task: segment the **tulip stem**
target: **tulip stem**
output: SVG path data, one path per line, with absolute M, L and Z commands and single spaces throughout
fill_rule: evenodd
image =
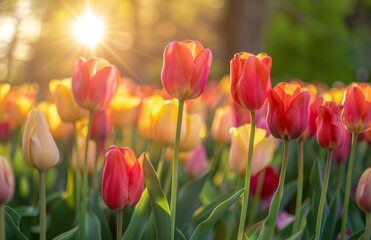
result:
M 249 143 L 248 156 L 247 163 L 245 171 L 244 190 L 244 192 L 242 202 L 242 207 L 239 224 L 238 235 L 238 240 L 242 240 L 244 237 L 245 222 L 246 218 L 248 204 L 250 188 L 251 174 L 251 170 L 253 151 L 254 142 L 255 134 L 255 113 L 254 111 L 250 111 L 250 119 L 251 127 Z
M 302 201 L 303 183 L 303 140 L 299 140 L 297 141 L 298 151 L 298 175 L 297 192 L 296 201 L 295 214 L 295 218 L 293 226 L 292 235 L 294 235 L 297 231 L 299 227 L 300 223 L 301 215 L 301 205 Z
M 363 239 L 368 240 L 370 239 L 370 235 L 371 221 L 371 213 L 366 213 L 366 218 L 365 231 L 365 235 L 364 233 L 365 238 Z
M 40 221 L 40 240 L 45 240 L 46 238 L 46 210 L 45 183 L 45 171 L 43 170 L 39 170 L 39 201 Z
M 74 139 L 74 143 L 73 143 L 75 151 L 75 165 L 76 163 L 75 172 L 75 183 L 74 181 L 75 186 L 74 193 L 75 191 L 76 204 L 75 202 L 76 214 L 78 220 L 80 217 L 81 191 L 81 183 L 80 164 L 80 157 L 78 144 L 77 135 L 77 131 L 76 122 L 75 124 L 75 128 Z
M 117 210 L 117 232 L 116 239 L 119 240 L 120 240 L 122 236 L 122 232 L 123 218 L 123 209 L 119 209 L 121 210 Z
M 5 212 L 4 205 L 2 204 L 0 204 L 0 240 L 5 240 L 5 235 L 6 237 L 5 232 Z
M 345 194 L 343 208 L 343 214 L 341 228 L 341 240 L 345 240 L 345 235 L 347 220 L 348 210 L 349 206 L 350 194 L 352 178 L 353 166 L 355 151 L 358 135 L 357 133 L 353 132 L 352 135 L 352 141 L 351 150 L 349 158 L 347 173 L 346 184 Z
M 264 181 L 266 173 L 266 168 L 259 174 L 258 178 L 256 190 L 255 194 L 252 200 L 252 205 L 250 217 L 248 223 L 252 224 L 254 222 L 257 212 L 260 201 L 262 195 L 264 183 Z
M 263 232 L 262 230 L 263 238 L 261 239 L 273 239 L 273 235 L 276 224 L 277 218 L 279 212 L 281 201 L 283 195 L 284 185 L 287 167 L 288 163 L 289 149 L 289 140 L 290 139 L 286 138 L 284 140 L 284 144 L 283 159 L 282 161 L 280 175 L 278 188 L 277 189 L 272 200 L 269 211 L 268 216 L 263 226 L 264 230 Z
M 323 213 L 324 205 L 326 198 L 327 191 L 329 180 L 331 169 L 331 164 L 332 160 L 333 150 L 329 150 L 328 152 L 326 164 L 324 179 L 322 186 L 322 190 L 320 200 L 319 206 L 317 214 L 316 227 L 315 240 L 319 240 L 320 238 L 321 233 L 321 229 Z
M 88 205 L 88 168 L 88 154 L 89 138 L 90 140 L 92 122 L 93 112 L 91 111 L 90 110 L 89 115 L 88 126 L 85 144 L 84 163 L 83 174 L 82 195 L 82 202 L 81 200 L 82 205 L 80 219 L 80 239 L 85 239 L 85 218 L 86 212 Z
M 172 164 L 172 174 L 171 195 L 171 202 L 170 206 L 171 214 L 171 240 L 174 240 L 175 228 L 175 219 L 176 211 L 177 193 L 178 176 L 179 154 L 179 150 L 180 138 L 182 119 L 183 114 L 184 100 L 179 100 L 178 115 L 177 120 L 176 137 L 174 147 L 174 158 Z

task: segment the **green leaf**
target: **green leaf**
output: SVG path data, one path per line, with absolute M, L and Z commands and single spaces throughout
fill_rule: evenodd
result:
M 176 228 L 175 235 L 175 239 L 180 240 L 186 240 L 186 238 L 179 228 Z
M 226 210 L 240 197 L 243 191 L 243 189 L 241 189 L 229 198 L 220 204 L 213 210 L 208 218 L 197 226 L 197 227 L 191 238 L 191 240 L 205 239 L 204 238 L 204 237 L 208 232 L 216 223 L 223 215 Z
M 296 198 L 297 184 L 297 180 L 295 180 L 290 182 L 286 184 L 285 185 L 285 189 L 284 187 L 283 195 L 281 200 L 280 209 L 285 209 L 288 204 L 292 201 L 295 196 Z
M 355 233 L 346 240 L 355 240 L 364 239 L 364 234 L 365 230 L 363 230 L 365 229 L 361 230 Z
M 348 216 L 347 225 L 351 233 L 355 232 L 359 232 L 360 230 L 364 230 L 365 226 L 364 225 L 364 218 L 361 212 L 357 206 L 357 205 L 353 199 L 350 199 L 349 206 Z
M 156 173 L 152 165 L 146 156 L 143 165 L 144 174 L 146 187 L 147 187 L 152 210 L 154 215 L 155 220 L 155 224 L 156 234 L 158 239 L 170 239 L 170 211 L 168 203 L 165 195 L 161 187 L 160 182 Z
M 304 229 L 302 229 L 287 239 L 285 240 L 298 240 L 302 239 L 302 236 Z
M 204 185 L 204 183 L 210 174 L 210 172 L 208 172 L 186 184 L 180 191 L 179 193 L 177 205 L 176 225 L 182 230 L 191 218 L 193 213 L 201 203 L 199 197 Z
M 85 216 L 85 235 L 86 239 L 91 239 L 100 240 L 101 238 L 101 229 L 99 220 L 95 213 L 89 208 L 88 208 L 86 213 Z
M 78 227 L 76 227 L 72 229 L 66 232 L 65 232 L 54 238 L 52 239 L 55 240 L 67 240 L 74 239 L 75 235 L 78 230 Z
M 135 208 L 129 224 L 126 231 L 125 232 L 122 239 L 142 239 L 142 237 L 148 223 L 149 215 L 148 191 L 145 189 L 140 200 L 136 206 Z
M 334 201 L 329 207 L 329 211 L 327 215 L 324 214 L 323 226 L 324 227 L 322 228 L 326 230 L 322 230 L 322 238 L 325 239 L 335 239 L 335 232 L 336 222 L 338 211 L 340 207 L 340 196 L 337 196 Z
M 37 208 L 30 206 L 22 206 L 14 208 L 15 212 L 16 210 L 18 214 L 22 217 L 34 217 L 38 215 L 39 213 L 39 212 L 38 208 Z
M 71 195 L 62 195 L 58 201 L 54 201 L 48 212 L 49 212 L 48 217 L 49 225 L 48 223 L 47 239 L 51 239 L 61 234 L 61 233 L 69 231 L 73 226 L 74 221 L 72 220 L 75 216 L 75 212 L 74 209 L 72 209 L 68 203 L 70 199 L 74 197 Z M 66 219 L 72 219 L 69 221 L 66 221 Z
M 13 209 L 7 206 L 4 206 L 5 212 L 5 217 L 7 225 L 11 228 L 12 232 L 18 240 L 27 240 L 28 238 L 21 232 L 19 227 L 21 218 L 21 215 L 19 214 Z

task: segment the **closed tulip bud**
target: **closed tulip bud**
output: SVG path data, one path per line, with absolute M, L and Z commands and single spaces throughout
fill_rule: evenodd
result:
M 340 113 L 340 109 L 336 103 L 332 102 L 326 102 L 325 106 L 319 106 L 319 110 L 318 117 L 316 121 L 317 129 L 317 140 L 320 146 L 327 149 L 332 150 L 336 149 L 342 146 L 345 142 L 346 134 L 344 126 L 341 119 Z
M 281 82 L 272 90 L 269 99 L 267 118 L 267 123 L 271 134 L 275 137 L 281 139 L 287 138 L 288 139 L 296 139 L 302 134 L 308 125 L 309 117 L 309 107 L 310 93 L 306 90 L 301 88 L 299 84 Z
M 366 213 L 371 213 L 371 168 L 367 168 L 364 172 L 360 178 L 358 184 L 356 191 L 356 201 L 359 207 Z
M 115 94 L 120 81 L 120 72 L 118 68 L 112 65 L 104 59 L 100 58 L 93 58 L 87 59 L 81 58 L 76 61 L 74 72 L 72 78 L 72 91 L 77 104 L 81 107 L 90 111 L 105 111 Z
M 36 109 L 32 109 L 28 117 L 24 131 L 22 146 L 23 154 L 26 161 L 33 167 L 40 170 L 46 170 L 54 166 L 58 163 L 59 159 L 59 152 L 55 142 L 50 132 L 49 127 L 45 118 L 43 114 L 40 110 Z
M 318 107 L 321 105 L 323 105 L 323 98 L 321 97 L 313 97 L 309 105 L 309 115 L 308 126 L 300 137 L 300 139 L 304 139 L 304 140 L 312 138 L 316 133 L 317 129 L 316 120 L 318 116 Z
M 343 112 L 342 116 L 345 127 L 348 131 L 357 133 L 362 133 L 367 131 L 371 129 L 371 84 L 352 84 L 346 92 L 343 103 L 344 109 L 343 107 Z
M 256 56 L 250 53 L 244 52 L 234 54 L 234 58 L 230 61 L 231 87 L 231 93 L 234 100 L 238 105 L 251 111 L 255 111 L 261 108 L 268 97 L 271 87 L 270 73 L 272 62 L 271 58 L 267 54 L 261 53 Z
M 279 176 L 278 171 L 274 168 L 269 166 L 260 171 L 255 175 L 251 177 L 251 182 L 250 195 L 251 193 L 254 197 L 257 193 L 258 186 L 262 174 L 265 178 L 262 178 L 262 186 L 260 196 L 257 196 L 261 199 L 267 199 L 272 196 L 272 195 L 276 190 L 278 186 L 279 180 Z
M 196 113 L 197 114 L 186 114 L 186 123 L 185 121 L 186 128 L 185 135 L 184 133 L 183 138 L 180 139 L 180 143 L 179 147 L 181 151 L 190 151 L 196 148 L 201 142 L 205 136 L 206 134 L 206 125 L 201 115 Z
M 1 156 L 0 157 L 0 205 L 2 205 L 8 203 L 13 197 L 15 184 L 14 179 L 14 175 L 10 165 L 8 161 L 5 157 Z
M 245 171 L 247 163 L 248 150 L 250 135 L 250 124 L 245 124 L 237 128 L 231 128 L 230 132 L 231 136 L 231 143 L 229 159 L 229 163 L 231 170 L 243 176 L 245 175 Z M 266 136 L 266 130 L 258 128 L 256 128 L 254 140 L 253 152 L 251 170 L 251 174 L 254 175 L 264 168 L 272 161 L 274 153 L 278 145 L 277 140 L 271 136 Z
M 184 169 L 185 169 L 186 174 L 195 177 L 201 175 L 206 171 L 207 167 L 207 154 L 204 145 L 200 144 L 198 147 L 191 151 L 188 158 L 185 163 Z
M 233 110 L 230 106 L 223 106 L 225 107 L 220 107 L 216 109 L 213 121 L 212 120 L 211 130 L 211 134 L 214 139 L 218 142 L 226 143 L 230 142 L 231 138 L 229 131 L 230 129 L 231 128 L 236 126 L 236 122 Z
M 210 70 L 212 59 L 212 54 L 210 49 L 204 49 L 202 45 L 197 41 L 186 40 L 182 41 L 169 42 L 164 51 L 164 59 L 161 77 L 163 86 L 167 93 L 176 98 L 183 100 L 196 98 L 201 95 L 205 88 Z
M 71 87 L 71 78 L 60 80 L 54 80 L 49 83 L 49 89 L 53 96 L 55 104 L 56 104 L 59 116 L 65 122 L 69 122 L 73 123 L 87 116 L 88 116 L 88 112 L 84 109 L 78 106 L 73 95 Z
M 104 158 L 104 163 L 102 179 L 102 189 L 101 191 L 104 202 L 111 210 L 118 210 L 133 206 L 138 202 L 142 194 L 143 188 L 143 162 L 145 157 L 146 157 L 144 153 L 137 159 L 134 152 L 129 148 L 122 148 L 114 146 L 111 146 L 106 154 Z

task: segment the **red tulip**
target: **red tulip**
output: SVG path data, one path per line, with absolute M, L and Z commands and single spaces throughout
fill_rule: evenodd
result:
M 358 184 L 356 192 L 356 201 L 358 205 L 363 211 L 367 213 L 371 213 L 371 168 L 367 168 L 364 172 L 360 178 Z
M 104 59 L 100 58 L 91 58 L 87 60 L 83 58 L 81 58 L 76 61 L 74 72 L 72 78 L 72 88 L 73 94 L 78 105 L 83 108 L 92 111 L 102 111 L 106 109 L 116 92 L 120 79 L 120 73 L 118 68 L 112 65 Z
M 317 140 L 320 146 L 324 148 L 333 150 L 339 148 L 344 144 L 346 137 L 346 132 L 340 116 L 340 109 L 336 103 L 332 102 L 326 102 L 325 106 L 319 106 L 319 110 L 318 117 L 316 121 L 317 127 Z
M 6 120 L 0 122 L 0 143 L 4 143 L 11 139 L 12 131 L 10 124 L 10 122 Z
M 365 132 L 371 129 L 371 84 L 358 84 L 354 83 L 347 89 L 343 103 L 344 107 L 343 114 L 342 114 L 345 127 L 348 131 L 353 132 L 360 133 Z
M 271 87 L 270 73 L 272 61 L 270 57 L 263 53 L 256 56 L 246 52 L 243 52 L 236 54 L 230 63 L 231 83 L 231 93 L 234 100 L 238 105 L 251 111 L 255 111 L 261 108 L 268 97 Z
M 167 93 L 176 98 L 183 100 L 196 98 L 201 95 L 205 88 L 210 70 L 212 59 L 212 54 L 210 49 L 204 49 L 202 45 L 197 41 L 186 40 L 182 41 L 169 42 L 164 51 L 164 59 L 161 77 L 163 86 Z
M 261 199 L 266 199 L 272 196 L 272 195 L 276 190 L 278 186 L 279 179 L 279 175 L 277 170 L 274 168 L 269 166 L 259 172 L 251 178 L 251 183 L 250 194 L 252 194 L 252 196 L 255 196 L 258 187 L 260 175 L 264 174 L 264 176 L 262 184 L 262 191 L 260 196 L 258 197 Z
M 118 210 L 136 205 L 142 195 L 143 187 L 143 172 L 142 168 L 145 155 L 144 153 L 137 159 L 134 152 L 129 148 L 122 148 L 114 146 L 111 146 L 105 156 L 104 161 L 102 180 L 102 189 L 101 191 L 104 202 L 111 210 Z
M 323 105 L 323 97 L 313 97 L 310 102 L 309 107 L 309 116 L 308 125 L 306 129 L 300 137 L 302 139 L 309 139 L 313 137 L 317 131 L 316 120 L 318 116 L 318 107 L 321 105 Z
M 298 84 L 281 82 L 272 90 L 269 99 L 267 118 L 267 124 L 272 135 L 277 138 L 284 139 L 282 138 L 294 139 L 298 138 L 304 131 L 308 125 L 309 117 L 309 107 L 310 93 L 302 88 Z

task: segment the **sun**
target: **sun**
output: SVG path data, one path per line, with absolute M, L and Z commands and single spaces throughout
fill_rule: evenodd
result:
M 102 40 L 104 32 L 104 28 L 102 19 L 89 11 L 87 11 L 84 15 L 79 18 L 78 18 L 73 27 L 73 31 L 76 38 L 79 42 L 89 47 L 93 47 Z

